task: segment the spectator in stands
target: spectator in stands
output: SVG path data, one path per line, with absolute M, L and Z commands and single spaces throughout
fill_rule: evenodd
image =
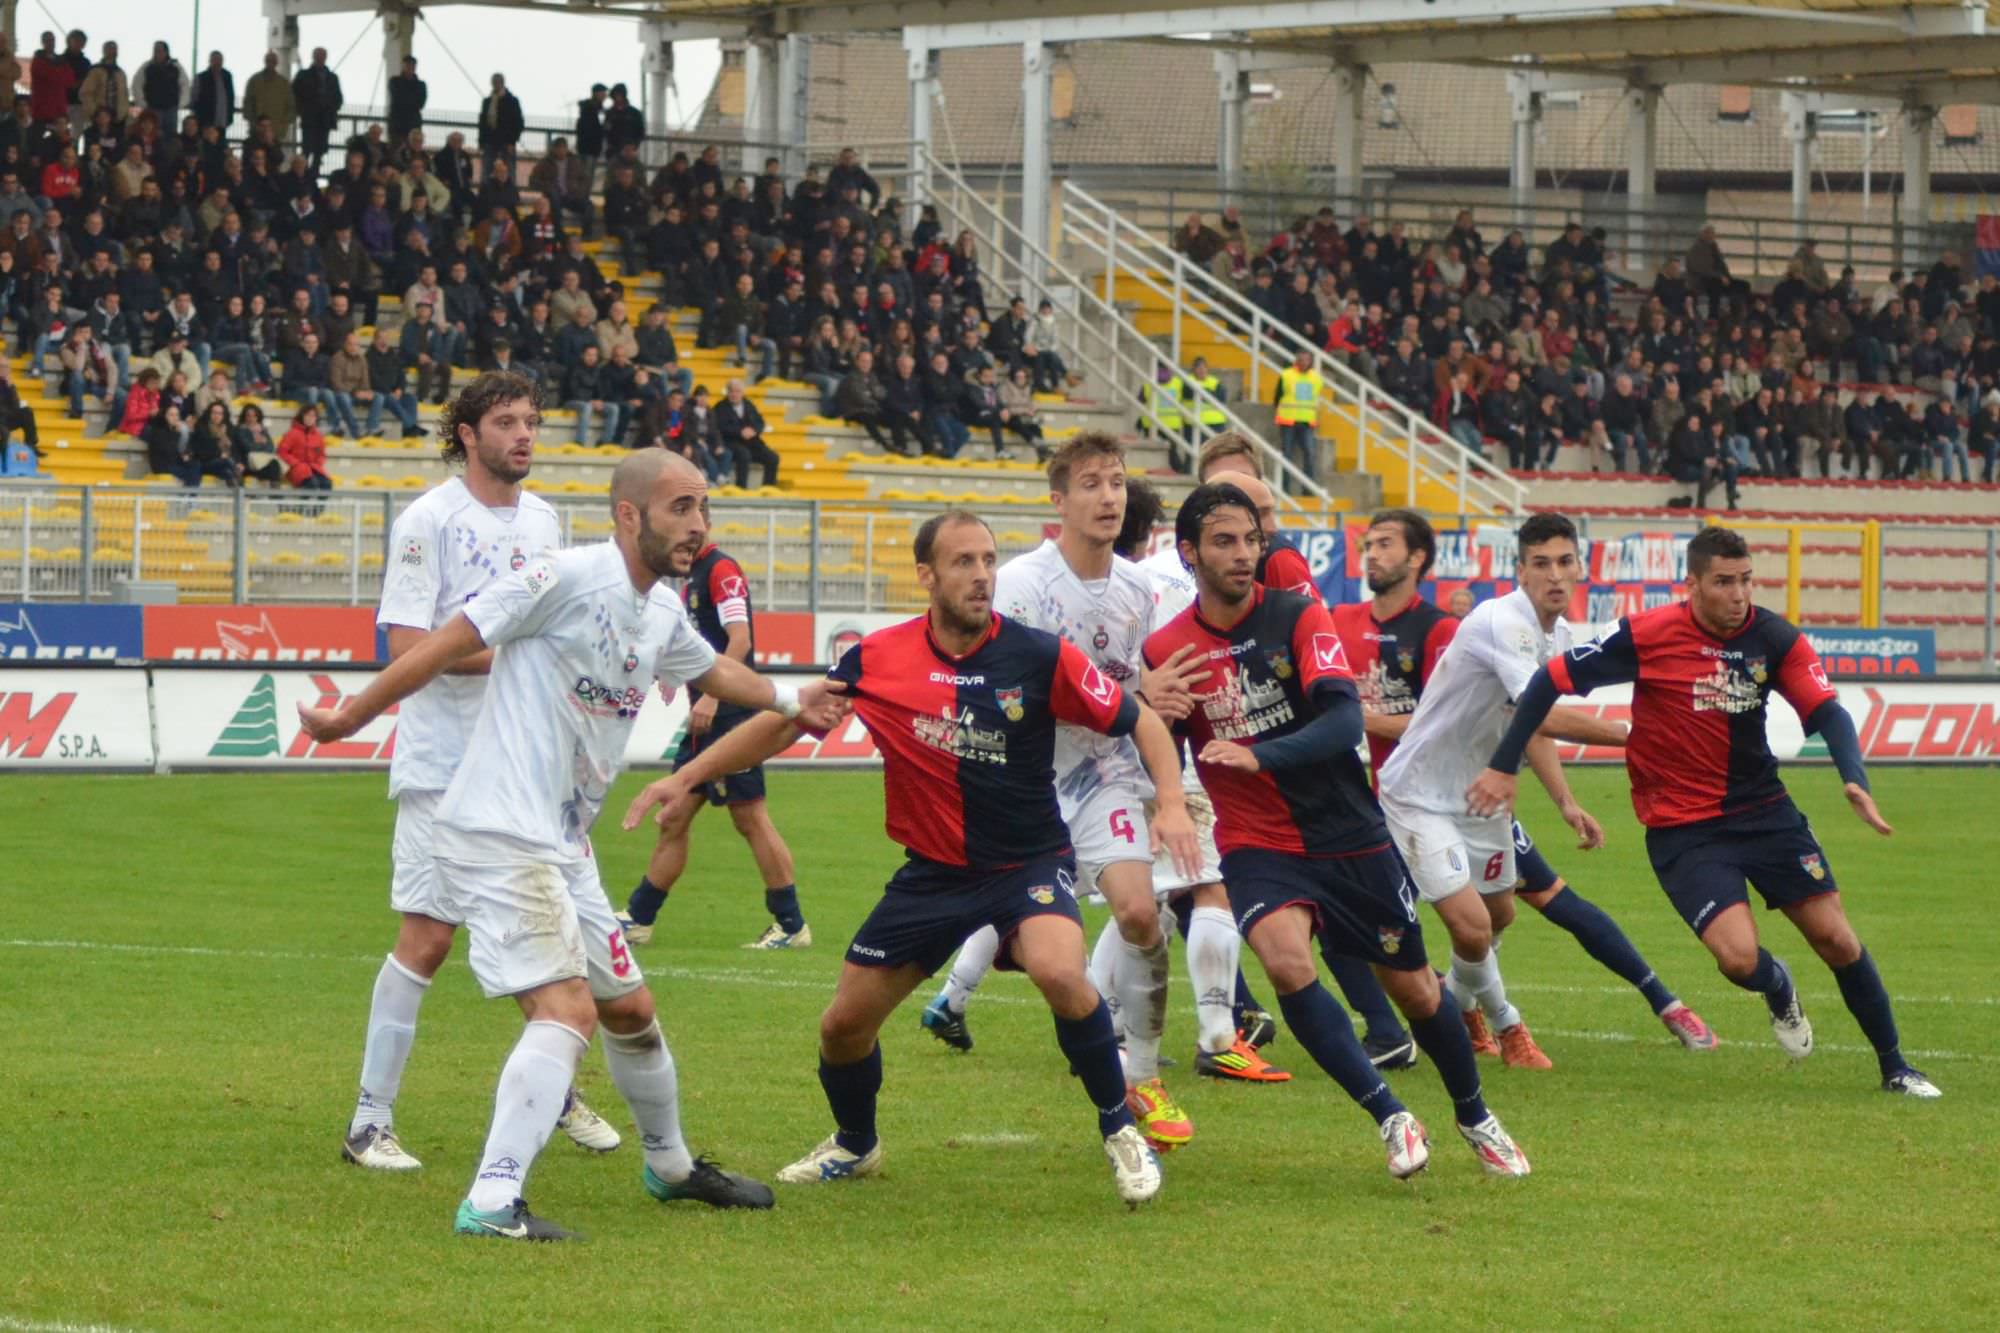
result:
M 1448 600 L 1448 609 L 1452 615 L 1461 619 L 1468 615 L 1476 604 L 1477 599 L 1470 587 L 1462 585 L 1452 592 Z
M 1484 436 L 1495 441 L 1509 460 L 1521 455 L 1526 446 L 1526 429 L 1529 404 L 1524 400 L 1522 375 L 1518 370 L 1508 369 L 1498 384 L 1488 389 L 1479 402 L 1480 425 Z
M 1567 401 L 1550 389 L 1543 391 L 1527 409 L 1519 444 L 1510 447 L 1508 465 L 1514 471 L 1529 471 L 1544 465 L 1541 460 L 1545 457 L 1552 462 L 1564 441 L 1564 418 Z
M 838 389 L 849 369 L 838 338 L 834 320 L 829 314 L 819 317 L 807 346 L 802 378 L 820 392 L 818 414 L 823 417 L 835 416 Z
M 1913 397 L 1899 410 L 1891 408 L 1883 413 L 1883 439 L 1894 446 L 1894 460 L 1884 458 L 1883 478 L 1908 479 L 1923 473 L 1930 446 L 1924 419 L 1925 406 Z
M 147 425 L 158 413 L 160 402 L 160 387 L 163 381 L 159 371 L 147 365 L 138 373 L 123 402 L 121 412 L 109 422 L 109 429 L 136 438 L 142 437 Z
M 1825 479 L 1833 476 L 1836 455 L 1850 464 L 1845 415 L 1839 401 L 1839 390 L 1831 384 L 1822 387 L 1794 418 L 1791 427 L 1796 470 L 1801 477 L 1805 476 L 1806 458 L 1809 452 L 1817 454 L 1820 478 Z
M 777 485 L 780 463 L 779 455 L 764 441 L 765 422 L 756 405 L 745 396 L 745 387 L 742 379 L 731 379 L 725 387 L 725 400 L 715 407 L 716 437 L 727 446 L 733 458 L 735 484 L 740 488 L 748 488 L 749 467 L 754 463 L 762 468 L 762 486 Z
M 38 459 L 44 456 L 39 443 L 38 427 L 32 410 L 24 405 L 13 377 L 12 362 L 0 356 L 0 452 L 4 452 L 4 446 L 8 438 L 17 433 Z
M 388 80 L 387 136 L 391 142 L 404 143 L 421 128 L 428 97 L 427 83 L 418 75 L 418 62 L 414 56 L 405 54 L 402 58 L 399 73 Z
M 890 373 L 885 381 L 883 411 L 890 420 L 902 422 L 910 433 L 914 435 L 921 452 L 929 455 L 940 451 L 926 419 L 924 379 L 917 369 L 913 352 L 903 351 L 896 355 Z
M 479 115 L 478 144 L 485 173 L 490 177 L 503 168 L 510 175 L 515 164 L 517 147 L 524 128 L 524 118 L 519 101 L 506 85 L 504 75 L 496 72 L 491 78 L 489 93 L 483 101 Z
M 362 433 L 356 411 L 357 395 L 369 393 L 369 368 L 357 333 L 348 330 L 328 359 L 328 385 L 321 399 L 330 406 L 330 414 L 340 425 L 342 434 L 351 439 L 360 437 Z
M 622 402 L 605 397 L 603 365 L 599 349 L 594 339 L 582 346 L 577 361 L 569 367 L 563 381 L 561 393 L 564 406 L 577 414 L 575 442 L 581 444 L 590 443 L 590 433 L 600 413 L 604 428 L 596 443 L 615 444 L 622 438 Z
M 1983 459 L 1982 483 L 1993 484 L 1996 474 L 1996 467 L 2000 465 L 2000 390 L 1989 390 L 1981 403 L 1979 411 L 1973 415 L 1968 427 L 1968 452 Z
M 232 486 L 240 486 L 243 473 L 234 458 L 228 403 L 214 400 L 199 412 L 186 444 L 186 456 L 192 466 L 195 480 L 187 484 L 198 485 L 200 476 L 215 476 Z
M 171 125 L 176 121 L 181 108 L 189 105 L 190 84 L 185 68 L 170 55 L 168 42 L 155 40 L 152 47 L 152 57 L 135 71 L 130 89 L 139 106 L 153 113 L 161 126 Z
M 1459 370 L 1452 374 L 1445 389 L 1440 392 L 1433 408 L 1433 422 L 1449 434 L 1468 451 L 1483 455 L 1483 434 L 1480 400 L 1473 390 L 1471 376 L 1467 370 Z
M 1598 411 L 1606 457 L 1611 471 L 1622 474 L 1627 472 L 1628 457 L 1636 453 L 1640 473 L 1651 475 L 1654 468 L 1645 417 L 1646 405 L 1638 394 L 1632 376 L 1621 371 L 1613 377 L 1610 390 L 1599 403 Z M 1670 437 L 1674 422 L 1664 422 L 1666 435 Z
M 998 386 L 1002 425 L 1029 445 L 1034 451 L 1038 463 L 1046 460 L 1049 451 L 1043 443 L 1043 433 L 1038 406 L 1026 367 L 1016 366 L 1007 381 Z
M 239 414 L 231 436 L 231 455 L 241 478 L 256 477 L 273 486 L 279 485 L 285 474 L 285 465 L 280 459 L 265 427 L 262 409 L 252 402 L 245 405 Z
M 327 50 L 317 46 L 312 52 L 310 65 L 293 77 L 291 86 L 299 124 L 301 150 L 308 160 L 313 174 L 317 175 L 331 135 L 336 128 L 344 99 L 338 76 L 327 64 Z
M 567 139 L 558 136 L 551 139 L 548 151 L 530 173 L 529 188 L 550 199 L 557 215 L 572 214 L 580 219 L 582 235 L 587 238 L 594 234 L 595 219 L 591 199 L 591 170 L 579 157 L 571 153 Z
M 131 114 L 129 81 L 118 61 L 119 50 L 117 42 L 107 41 L 102 46 L 102 57 L 81 80 L 77 91 L 75 105 L 83 123 L 91 122 L 99 109 L 109 110 L 114 124 L 123 125 Z
M 272 141 L 283 142 L 289 139 L 298 114 L 297 101 L 292 84 L 279 70 L 279 58 L 276 52 L 267 52 L 264 58 L 263 69 L 246 82 L 243 100 L 243 110 L 246 121 L 254 128 L 262 122 L 268 125 Z
M 1955 407 L 1950 399 L 1941 397 L 1935 400 L 1925 409 L 1923 419 L 1924 431 L 1929 443 L 1929 468 L 1937 480 L 1949 481 L 1953 460 L 1957 462 L 1960 482 L 1970 483 L 1970 464 L 1964 424 L 1959 421 Z
M 835 390 L 835 405 L 841 419 L 850 424 L 861 426 L 877 446 L 887 451 L 914 455 L 907 445 L 908 424 L 891 418 L 885 410 L 886 396 L 885 387 L 875 372 L 873 353 L 864 346 L 854 354 L 850 368 Z
M 1772 391 L 1768 388 L 1760 388 L 1736 406 L 1732 418 L 1730 444 L 1741 472 L 1753 470 L 1762 477 L 1782 477 L 1784 473 L 1782 459 L 1781 428 L 1775 411 Z
M 145 446 L 150 471 L 154 474 L 171 476 L 181 487 L 199 487 L 204 470 L 191 454 L 192 425 L 182 416 L 178 403 L 166 403 L 141 428 L 140 437 Z
M 1738 465 L 1724 437 L 1725 423 L 1719 414 L 1705 419 L 1699 411 L 1691 410 L 1683 422 L 1675 444 L 1670 449 L 1675 479 L 1696 486 L 1692 507 L 1706 509 L 1708 496 L 1718 478 L 1724 483 L 1727 506 L 1732 511 L 1739 507 Z
M 89 323 L 79 323 L 68 327 L 58 355 L 63 371 L 65 391 L 68 396 L 70 418 L 82 419 L 85 393 L 94 393 L 106 407 L 110 416 L 116 417 L 117 413 L 111 410 L 118 397 L 121 381 L 115 364 L 108 350 L 96 342 Z
M 753 350 L 758 355 L 758 367 L 749 380 L 754 384 L 774 373 L 776 361 L 776 346 L 765 334 L 765 304 L 756 296 L 754 275 L 746 271 L 736 276 L 731 293 L 723 300 L 718 317 L 721 329 L 733 333 L 736 348 L 735 365 L 747 368 Z
M 683 439 L 694 451 L 697 463 L 701 466 L 712 485 L 730 484 L 733 457 L 728 445 L 720 438 L 707 386 L 697 386 L 691 399 L 686 406 Z
M 953 459 L 970 439 L 970 431 L 963 418 L 966 393 L 966 381 L 953 372 L 949 355 L 941 348 L 935 348 L 923 376 L 924 423 L 941 456 Z
M 297 412 L 290 427 L 277 445 L 277 457 L 285 465 L 285 480 L 292 488 L 315 492 L 331 491 L 333 485 L 326 463 L 326 442 L 319 429 L 319 409 L 308 403 Z M 318 512 L 316 503 L 309 512 Z
M 47 126 L 67 119 L 72 90 L 78 81 L 78 77 L 56 49 L 54 32 L 44 31 L 41 35 L 41 46 L 30 62 L 30 114 L 36 123 Z

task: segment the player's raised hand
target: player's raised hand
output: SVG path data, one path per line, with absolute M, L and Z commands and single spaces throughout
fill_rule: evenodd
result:
M 1469 813 L 1477 817 L 1489 817 L 1510 809 L 1514 801 L 1516 790 L 1516 777 L 1489 768 L 1483 771 L 1466 792 Z
M 670 774 L 644 787 L 629 805 L 622 822 L 623 829 L 629 832 L 637 829 L 646 816 L 655 806 L 659 806 L 659 817 L 661 821 L 686 792 L 686 785 L 675 775 Z
M 1172 860 L 1178 873 L 1184 880 L 1192 882 L 1201 876 L 1201 856 L 1199 843 L 1191 817 L 1183 806 L 1175 809 L 1161 808 L 1149 824 L 1151 848 L 1155 856 L 1164 848 Z
M 1211 674 L 1202 658 L 1195 657 L 1195 645 L 1184 645 L 1159 666 L 1141 673 L 1137 689 L 1150 706 L 1164 718 L 1178 720 L 1189 716 L 1194 706 L 1192 687 L 1208 679 Z
M 1844 784 L 1844 795 L 1859 818 L 1882 836 L 1892 836 L 1893 828 L 1881 815 L 1870 792 L 1858 784 L 1852 782 Z
M 347 721 L 339 708 L 313 708 L 299 703 L 298 710 L 302 729 L 317 742 L 323 743 L 341 740 L 353 735 L 358 728 Z
M 1592 850 L 1602 847 L 1605 841 L 1604 831 L 1598 821 L 1586 810 L 1572 801 L 1561 809 L 1561 815 L 1578 836 L 1578 847 L 1582 850 Z
M 1199 761 L 1250 773 L 1260 772 L 1261 765 L 1249 747 L 1235 742 L 1220 740 L 1209 740 L 1198 755 Z
M 705 735 L 712 729 L 719 702 L 714 695 L 705 695 L 692 706 L 689 712 L 688 728 L 691 735 L 697 737 Z

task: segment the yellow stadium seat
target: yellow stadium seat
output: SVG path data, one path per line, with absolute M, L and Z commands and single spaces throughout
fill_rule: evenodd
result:
M 322 567 L 345 567 L 349 562 L 346 554 L 339 551 L 324 551 L 314 558 L 313 564 Z
M 419 474 L 411 474 L 402 478 L 398 484 L 401 489 L 428 489 L 429 481 L 423 476 Z M 376 520 L 376 527 L 380 525 L 380 514 L 374 516 Z
M 285 550 L 273 553 L 271 563 L 275 566 L 290 567 L 299 566 L 305 563 L 304 556 L 296 550 Z

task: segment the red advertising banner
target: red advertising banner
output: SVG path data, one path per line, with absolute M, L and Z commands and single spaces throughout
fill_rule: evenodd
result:
M 815 654 L 814 630 L 815 618 L 811 612 L 787 612 L 755 611 L 754 618 L 755 659 L 760 665 L 777 666 L 802 666 L 821 661 Z
M 148 606 L 144 608 L 143 655 L 152 660 L 314 662 L 375 661 L 378 655 L 373 608 L 306 606 Z

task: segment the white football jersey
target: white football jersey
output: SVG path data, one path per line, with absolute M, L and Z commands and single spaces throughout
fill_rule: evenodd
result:
M 1154 591 L 1154 610 L 1149 632 L 1156 631 L 1171 621 L 1197 599 L 1198 591 L 1194 575 L 1183 562 L 1176 546 L 1170 546 L 1136 563 L 1137 567 L 1148 576 Z
M 1405 732 L 1378 775 L 1382 794 L 1414 809 L 1449 815 L 1466 814 L 1466 790 L 1486 767 L 1511 718 L 1512 706 L 1539 666 L 1573 645 L 1569 625 L 1559 619 L 1553 631 L 1545 634 L 1528 595 L 1518 589 L 1506 596 L 1481 602 L 1465 617 L 1427 683 Z
M 413 502 L 393 523 L 377 627 L 400 626 L 428 631 L 439 628 L 498 577 L 523 568 L 531 558 L 560 547 L 561 521 L 551 505 L 531 493 L 522 493 L 518 507 L 491 509 L 476 500 L 460 478 L 454 477 Z M 395 750 L 391 763 L 389 793 L 392 799 L 406 791 L 442 792 L 449 785 L 478 718 L 486 686 L 484 675 L 445 675 L 403 702 L 398 710 Z
M 1075 575 L 1053 539 L 1005 564 L 997 574 L 994 607 L 1003 616 L 1058 635 L 1076 645 L 1105 674 L 1127 689 L 1135 686 L 1143 666 L 1142 648 L 1152 623 L 1154 600 L 1151 580 L 1133 563 L 1113 555 L 1109 577 L 1086 582 Z M 1093 791 L 1110 784 L 1144 799 L 1153 793 L 1131 737 L 1106 737 L 1071 724 L 1057 724 L 1054 753 L 1059 801 L 1066 820 Z
M 654 682 L 677 688 L 707 672 L 717 657 L 689 620 L 679 597 L 662 584 L 643 594 L 635 589 L 616 544 L 608 542 L 532 558 L 522 570 L 499 579 L 464 608 L 486 643 L 497 650 L 482 709 L 461 764 L 435 815 L 440 832 L 501 834 L 554 860 L 573 861 L 589 857 L 588 833 L 622 764 L 629 735 Z

